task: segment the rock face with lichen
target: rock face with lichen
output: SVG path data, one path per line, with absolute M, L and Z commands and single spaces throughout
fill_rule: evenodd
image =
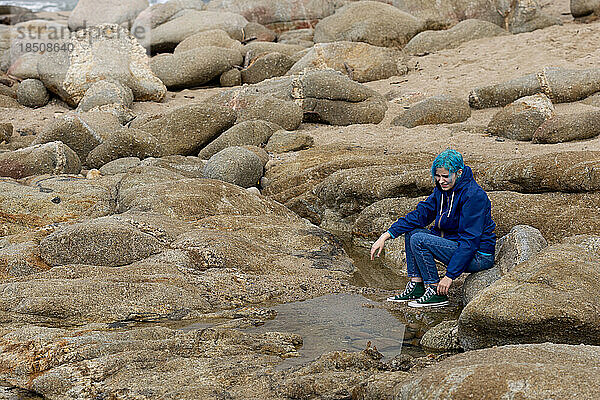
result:
M 300 73 L 308 69 L 311 70 L 334 69 L 346 75 L 351 79 L 360 82 L 366 82 L 388 78 L 392 76 L 405 74 L 408 70 L 405 55 L 398 50 L 375 46 L 360 42 L 350 42 L 342 41 L 330 43 L 317 43 L 297 62 L 291 68 L 287 74 L 292 75 Z
M 0 291 L 13 299 L 0 295 L 0 320 L 6 323 L 30 322 L 65 326 L 95 321 L 109 323 L 134 320 L 189 319 L 198 318 L 207 313 L 265 301 L 281 302 L 308 298 L 340 286 L 341 278 L 347 278 L 354 268 L 341 246 L 331 234 L 301 219 L 276 202 L 250 193 L 235 185 L 210 179 L 190 178 L 160 167 L 134 167 L 113 183 L 120 214 L 51 227 L 37 239 L 40 259 L 46 264 L 55 267 L 38 274 L 23 276 L 1 285 Z M 56 203 L 68 202 L 67 198 Z
M 487 189 L 496 191 L 507 190 L 524 193 L 540 193 L 551 192 L 574 193 L 596 192 L 600 191 L 600 179 L 599 162 L 600 152 L 596 151 L 564 151 L 562 152 L 553 152 L 524 159 L 518 159 L 505 162 L 489 164 L 479 170 L 480 181 Z
M 439 31 L 425 31 L 418 34 L 409 41 L 403 50 L 408 54 L 424 54 L 450 48 L 455 48 L 468 41 L 488 37 L 500 36 L 509 34 L 506 30 L 493 23 L 476 19 L 468 19 L 458 23 L 450 29 Z
M 89 181 L 81 177 L 65 175 L 56 176 L 42 175 L 18 181 L 6 178 L 0 180 L 0 206 L 2 210 L 0 217 L 0 237 L 24 233 L 37 230 L 49 225 L 80 219 L 99 217 L 112 214 L 115 210 L 114 194 L 109 186 L 102 182 Z
M 423 370 L 419 375 L 398 385 L 395 389 L 397 399 L 406 399 L 431 400 L 439 398 L 435 393 L 452 393 L 454 398 L 467 397 L 476 392 L 483 398 L 507 398 L 519 396 L 526 398 L 536 398 L 543 397 L 550 393 L 558 398 L 568 398 L 573 396 L 594 398 L 600 395 L 599 386 L 573 385 L 573 382 L 593 382 L 598 369 L 596 360 L 600 353 L 600 348 L 596 346 L 580 346 L 545 343 L 541 344 L 503 346 L 494 348 L 467 352 L 447 358 L 436 365 Z
M 532 96 L 527 96 L 519 99 L 508 105 L 498 112 L 494 116 L 487 126 L 487 130 L 490 134 L 516 140 L 526 141 L 532 139 L 535 132 L 543 123 L 554 116 L 554 108 L 552 103 L 546 95 L 542 94 L 537 94 Z
M 38 67 L 42 80 L 47 88 L 59 96 L 69 104 L 76 105 L 84 96 L 87 90 L 96 82 L 107 79 L 119 82 L 131 89 L 135 100 L 144 101 L 161 101 L 166 93 L 166 87 L 151 71 L 145 50 L 129 32 L 116 24 L 103 24 L 75 32 L 68 43 L 74 49 L 70 52 L 50 53 L 38 60 Z
M 575 70 L 549 67 L 545 67 L 540 72 L 526 75 L 512 80 L 492 85 L 475 88 L 470 92 L 469 99 L 471 107 L 478 109 L 491 107 L 504 106 L 522 97 L 543 93 L 554 103 L 559 103 L 575 101 L 583 99 L 600 90 L 600 69 Z
M 534 133 L 532 140 L 535 143 L 559 143 L 592 138 L 600 135 L 600 129 L 598 128 L 600 121 L 600 110 L 591 111 L 562 115 L 558 115 L 542 124 Z
M 78 173 L 81 169 L 81 163 L 76 153 L 61 142 L 49 142 L 51 143 L 40 144 L 10 152 L 0 153 L 0 176 L 9 177 L 17 179 L 34 175 L 51 174 Z
M 462 301 L 464 307 L 485 289 L 506 274 L 514 267 L 519 264 L 528 260 L 548 245 L 546 240 L 538 229 L 525 225 L 516 225 L 511 229 L 509 233 L 498 239 L 496 246 L 495 262 L 493 267 L 487 270 L 477 272 L 468 275 L 462 287 Z
M 256 22 L 278 31 L 284 31 L 314 26 L 321 19 L 334 13 L 338 2 L 334 0 L 243 0 L 232 2 L 225 0 L 210 0 L 207 5 L 207 10 L 218 11 L 227 11 L 239 14 L 243 16 L 249 21 Z
M 598 253 L 589 248 L 589 243 L 584 241 L 579 243 L 558 244 L 545 248 L 529 260 L 518 265 L 469 303 L 459 317 L 459 334 L 461 345 L 467 350 L 506 344 L 551 342 L 558 343 L 599 345 L 600 320 L 597 314 L 589 311 L 598 307 L 598 290 L 594 282 L 600 279 L 600 271 L 598 267 Z
M 387 47 L 403 47 L 413 37 L 425 28 L 424 22 L 410 14 L 388 4 L 374 1 L 363 1 L 359 2 L 351 2 L 337 10 L 335 14 L 321 20 L 315 27 L 314 39 L 315 43 L 323 43 L 341 41 L 365 42 L 374 46 Z
M 248 104 L 255 104 L 257 100 L 262 103 L 272 99 L 274 105 L 279 102 L 287 103 L 290 107 L 299 108 L 303 114 L 304 120 L 315 121 L 337 125 L 345 125 L 367 123 L 379 123 L 383 118 L 387 109 L 387 105 L 385 99 L 375 91 L 348 78 L 340 73 L 330 70 L 322 71 L 308 71 L 302 74 L 270 79 L 254 85 L 250 85 L 237 89 L 232 89 L 214 96 L 208 101 L 232 108 L 238 113 L 238 119 L 261 119 L 276 123 L 288 130 L 296 129 L 300 122 L 295 126 L 290 126 L 289 122 L 281 121 L 277 118 L 277 111 L 266 108 L 248 107 Z M 253 114 L 252 118 L 245 117 L 248 108 Z M 262 100 L 257 99 L 258 94 Z
M 128 30 L 138 14 L 149 6 L 148 0 L 131 0 L 127 2 L 123 2 L 118 0 L 83 0 L 78 2 L 76 6 L 70 14 L 68 22 L 70 30 L 74 31 L 92 26 L 108 23 L 122 25 Z
M 398 115 L 392 122 L 393 125 L 403 126 L 408 128 L 412 128 L 422 125 L 439 124 L 465 122 L 471 115 L 471 110 L 467 101 L 457 97 L 445 95 L 431 97 L 414 104 L 407 110 Z

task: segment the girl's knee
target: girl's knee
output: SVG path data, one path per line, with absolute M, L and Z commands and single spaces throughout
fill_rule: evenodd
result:
M 419 248 L 422 244 L 428 235 L 427 233 L 419 232 L 417 232 L 411 236 L 410 241 L 411 248 Z

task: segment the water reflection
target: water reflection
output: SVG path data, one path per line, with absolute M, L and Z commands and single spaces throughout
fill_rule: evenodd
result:
M 378 303 L 359 295 L 345 294 L 323 296 L 305 301 L 284 304 L 271 307 L 277 311 L 277 317 L 267 322 L 262 326 L 248 329 L 247 331 L 259 333 L 271 331 L 293 332 L 303 336 L 303 346 L 299 351 L 300 357 L 287 359 L 278 367 L 285 368 L 306 363 L 315 359 L 324 353 L 332 351 L 360 351 L 364 349 L 369 341 L 386 357 L 393 357 L 401 352 L 404 335 L 405 327 L 385 309 L 380 308 Z

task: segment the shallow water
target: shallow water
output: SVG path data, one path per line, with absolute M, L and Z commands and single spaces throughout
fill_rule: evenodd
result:
M 356 286 L 378 288 L 388 290 L 396 290 L 404 288 L 408 280 L 406 276 L 400 272 L 397 266 L 390 262 L 385 257 L 377 258 L 371 261 L 367 249 L 358 249 L 352 246 L 350 238 L 344 238 L 342 241 L 345 250 L 349 257 L 353 260 L 356 270 L 351 279 L 350 283 Z
M 303 346 L 299 351 L 300 357 L 286 359 L 278 368 L 285 368 L 306 363 L 315 359 L 323 353 L 334 351 L 360 351 L 365 349 L 368 342 L 387 358 L 392 358 L 401 352 L 404 337 L 405 327 L 385 309 L 380 308 L 378 303 L 359 295 L 345 294 L 323 296 L 305 301 L 283 304 L 272 307 L 277 313 L 277 317 L 261 326 L 247 329 L 247 331 L 258 333 L 272 331 L 292 332 L 301 335 L 303 339 Z

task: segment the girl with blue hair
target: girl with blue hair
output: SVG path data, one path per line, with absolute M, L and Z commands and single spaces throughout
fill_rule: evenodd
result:
M 425 200 L 420 202 L 415 210 L 400 218 L 384 233 L 375 242 L 371 248 L 371 259 L 380 255 L 387 240 L 404 234 L 407 268 L 409 280 L 403 292 L 386 300 L 395 302 L 407 302 L 410 307 L 429 307 L 444 306 L 448 304 L 448 291 L 453 281 L 464 272 L 470 273 L 488 269 L 493 266 L 496 240 L 495 225 L 491 217 L 491 204 L 486 193 L 474 180 L 471 168 L 464 165 L 463 157 L 458 151 L 449 149 L 439 154 L 432 163 L 431 172 L 435 187 L 433 193 Z M 440 281 L 435 259 L 447 266 L 445 275 Z M 424 228 L 433 223 L 430 229 Z

